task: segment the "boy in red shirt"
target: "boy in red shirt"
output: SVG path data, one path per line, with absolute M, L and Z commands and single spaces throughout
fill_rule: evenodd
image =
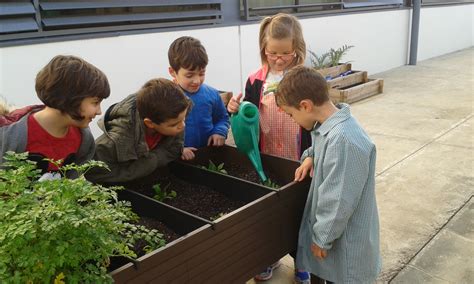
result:
M 71 163 L 82 164 L 93 157 L 95 145 L 93 137 L 88 126 L 95 116 L 101 114 L 100 104 L 103 99 L 108 97 L 110 93 L 109 83 L 104 73 L 91 64 L 80 58 L 73 56 L 66 56 L 60 55 L 55 57 L 37 74 L 35 87 L 38 97 L 45 105 L 31 106 L 12 112 L 1 120 L 0 131 L 0 149 L 2 156 L 2 163 L 5 152 L 13 151 L 18 153 L 28 151 L 30 155 L 30 160 L 35 160 L 43 173 L 58 170 L 55 166 L 43 159 L 63 160 L 63 164 Z
M 192 104 L 191 100 L 185 95 L 178 85 L 167 79 L 160 78 L 149 80 L 140 90 L 110 107 L 99 121 L 98 125 L 104 133 L 96 139 L 96 151 L 94 159 L 105 162 L 109 166 L 110 171 L 103 169 L 93 169 L 85 175 L 90 181 L 100 183 L 117 183 L 133 181 L 151 174 L 156 168 L 165 166 L 170 162 L 180 157 L 183 149 L 185 122 L 186 115 Z

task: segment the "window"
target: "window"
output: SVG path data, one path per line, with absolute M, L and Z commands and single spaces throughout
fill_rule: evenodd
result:
M 247 20 L 274 14 L 278 12 L 291 13 L 299 15 L 308 15 L 312 14 L 334 12 L 357 8 L 384 7 L 392 8 L 403 5 L 403 0 L 324 0 L 241 0 L 241 14 L 243 18 Z
M 139 29 L 151 29 L 155 28 L 219 24 L 222 20 L 222 0 L 199 1 L 195 0 L 163 0 L 159 1 L 153 0 L 101 0 L 89 1 L 67 0 L 0 1 L 0 43 L 8 40 L 47 37 L 61 35 L 67 35 L 97 33 L 111 31 L 119 31 Z

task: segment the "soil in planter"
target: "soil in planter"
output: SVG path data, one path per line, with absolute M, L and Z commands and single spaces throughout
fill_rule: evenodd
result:
M 140 217 L 140 218 L 135 224 L 144 226 L 148 229 L 155 229 L 161 233 L 165 242 L 165 243 L 169 243 L 176 239 L 177 239 L 181 236 L 169 228 L 163 223 L 153 218 L 144 217 Z M 131 261 L 124 257 L 111 257 L 110 261 L 112 261 L 107 269 L 110 272 L 124 265 Z M 137 258 L 145 255 L 145 251 L 142 249 L 148 244 L 143 240 L 138 240 L 133 247 L 133 251 L 137 254 Z
M 253 167 L 251 167 L 237 163 L 224 163 L 223 168 L 227 173 L 228 175 L 232 176 L 252 182 L 259 184 L 263 184 L 259 176 Z M 280 187 L 286 183 L 277 175 L 269 171 L 264 169 L 265 175 L 274 183 Z M 207 168 L 209 165 L 202 165 L 203 168 Z
M 159 183 L 162 190 L 168 192 L 175 191 L 178 195 L 172 199 L 165 199 L 164 202 L 174 207 L 209 220 L 214 220 L 221 216 L 231 212 L 245 205 L 245 201 L 232 200 L 222 193 L 214 190 L 207 186 L 191 184 L 177 178 L 171 174 L 165 175 L 159 173 L 160 177 L 152 180 L 141 181 L 133 185 L 130 184 L 126 186 L 128 189 L 136 191 L 152 198 L 155 194 L 153 189 L 153 185 Z

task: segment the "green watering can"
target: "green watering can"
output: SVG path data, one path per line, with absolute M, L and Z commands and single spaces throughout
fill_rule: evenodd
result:
M 232 115 L 230 119 L 232 132 L 237 149 L 248 156 L 262 181 L 265 182 L 267 179 L 262 166 L 258 144 L 259 138 L 259 115 L 258 108 L 250 102 L 245 101 L 240 104 L 238 112 Z

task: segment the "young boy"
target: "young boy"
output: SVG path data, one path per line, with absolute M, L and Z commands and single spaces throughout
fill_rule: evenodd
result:
M 278 87 L 276 98 L 277 105 L 300 125 L 311 132 L 313 145 L 304 152 L 301 159 L 302 165 L 295 171 L 295 181 L 301 181 L 310 173 L 314 173 L 300 228 L 297 256 L 297 266 L 306 270 L 330 282 L 345 283 L 374 283 L 381 268 L 381 260 L 379 250 L 379 224 L 375 193 L 375 174 L 376 151 L 375 146 L 368 136 L 351 114 L 348 104 L 334 105 L 329 98 L 326 80 L 314 70 L 303 66 L 298 66 L 289 71 L 284 77 Z
M 28 151 L 30 155 L 30 160 L 34 160 L 43 173 L 58 170 L 55 166 L 43 159 L 63 160 L 63 164 L 72 163 L 81 164 L 91 159 L 94 153 L 94 140 L 88 126 L 94 117 L 101 114 L 100 104 L 103 99 L 108 97 L 110 93 L 109 83 L 104 73 L 91 64 L 78 57 L 60 55 L 55 57 L 37 74 L 35 86 L 37 95 L 44 105 L 29 106 L 12 112 L 2 117 L 0 132 L 0 150 L 3 158 L 6 151 L 13 151 L 18 153 Z
M 206 67 L 208 63 L 208 58 L 205 50 L 200 41 L 191 37 L 186 36 L 176 39 L 171 45 L 168 52 L 169 64 L 170 64 L 169 71 L 175 82 L 183 89 L 185 93 L 193 102 L 193 107 L 186 119 L 186 125 L 184 145 L 185 147 L 181 158 L 185 160 L 189 160 L 194 158 L 194 152 L 198 147 L 211 146 L 223 146 L 226 139 L 229 127 L 229 118 L 225 107 L 218 91 L 204 83 L 205 77 Z
M 98 123 L 100 128 L 105 132 L 96 141 L 96 151 L 94 159 L 103 161 L 109 166 L 111 171 L 100 169 L 94 169 L 88 173 L 87 178 L 93 182 L 106 183 L 117 183 L 131 181 L 149 175 L 158 167 L 164 166 L 171 161 L 180 157 L 183 147 L 183 133 L 185 126 L 185 118 L 191 102 L 177 85 L 166 79 L 151 79 L 135 94 L 129 96 L 119 103 L 112 105 Z

